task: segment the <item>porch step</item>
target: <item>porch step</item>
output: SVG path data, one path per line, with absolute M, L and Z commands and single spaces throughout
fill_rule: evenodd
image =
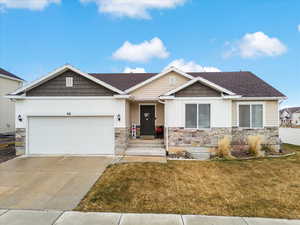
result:
M 164 148 L 158 148 L 140 147 L 130 147 L 125 151 L 125 155 L 130 156 L 165 156 L 166 154 L 166 152 Z
M 131 148 L 137 147 L 152 148 L 163 148 L 164 146 L 163 144 L 159 143 L 129 143 L 128 147 Z
M 164 143 L 162 139 L 145 140 L 141 139 L 131 139 L 133 140 L 129 140 L 128 147 L 129 148 L 148 148 L 153 150 L 153 148 L 164 148 Z
M 154 139 L 150 140 L 142 139 L 130 139 L 129 142 L 129 144 L 138 144 L 136 143 L 141 144 L 149 144 L 149 143 L 153 144 L 160 143 L 158 144 L 163 144 L 164 142 L 164 140 L 162 139 Z

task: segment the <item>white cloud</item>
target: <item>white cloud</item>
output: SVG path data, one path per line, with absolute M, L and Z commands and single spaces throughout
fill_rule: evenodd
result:
M 300 32 L 300 23 L 297 27 L 299 32 Z
M 254 58 L 260 56 L 278 56 L 283 54 L 287 51 L 287 47 L 278 39 L 274 37 L 270 37 L 265 34 L 262 32 L 257 32 L 253 33 L 248 33 L 243 36 L 242 39 L 236 42 L 231 45 L 231 49 L 229 51 L 225 52 L 224 57 L 229 57 L 233 55 L 238 55 L 242 57 L 243 58 Z
M 213 67 L 208 67 L 202 66 L 198 64 L 193 61 L 190 61 L 188 62 L 183 59 L 176 59 L 166 66 L 164 69 L 167 69 L 172 66 L 177 68 L 185 72 L 219 72 L 221 71 L 217 68 Z
M 143 68 L 134 68 L 126 67 L 123 72 L 124 73 L 146 73 L 145 69 Z
M 62 1 L 60 0 L 0 0 L 0 8 L 18 8 L 23 9 L 38 10 L 42 10 L 52 3 L 58 4 Z
M 156 9 L 166 9 L 175 8 L 176 6 L 184 4 L 186 0 L 80 0 L 80 2 L 84 3 L 95 2 L 97 5 L 100 12 L 109 13 L 113 15 L 118 17 L 122 17 L 126 16 L 132 18 L 140 18 L 147 19 L 151 18 L 150 13 L 149 15 L 149 10 Z
M 128 41 L 124 42 L 124 44 L 117 50 L 113 54 L 113 58 L 121 60 L 129 61 L 134 62 L 146 62 L 153 58 L 161 58 L 161 59 L 169 57 L 169 53 L 164 45 L 164 43 L 158 38 L 156 37 L 149 41 L 145 41 L 139 44 L 133 44 Z

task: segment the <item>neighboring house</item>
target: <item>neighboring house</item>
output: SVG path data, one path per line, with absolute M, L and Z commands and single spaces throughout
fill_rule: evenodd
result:
M 15 132 L 15 107 L 13 102 L 9 99 L 4 97 L 6 95 L 14 91 L 20 87 L 21 85 L 22 87 L 23 80 L 17 76 L 1 68 L 0 69 L 0 134 L 6 134 Z
M 125 154 L 132 133 L 137 137 L 153 138 L 160 131 L 164 128 L 164 143 L 166 150 L 195 148 L 206 146 L 216 146 L 219 140 L 225 136 L 232 136 L 232 143 L 235 148 L 242 148 L 247 146 L 247 135 L 264 135 L 264 143 L 278 149 L 280 141 L 278 136 L 279 120 L 278 116 L 279 102 L 287 97 L 250 72 L 211 72 L 185 73 L 173 67 L 158 74 L 152 73 L 107 74 L 85 73 L 69 65 L 66 65 L 14 92 L 8 97 L 16 101 L 16 129 L 18 154 L 100 154 L 121 155 Z M 133 125 L 136 129 L 130 130 Z
M 285 108 L 281 110 L 280 111 L 280 117 L 281 125 L 284 126 L 299 126 L 300 124 L 300 107 L 288 107 L 290 108 Z

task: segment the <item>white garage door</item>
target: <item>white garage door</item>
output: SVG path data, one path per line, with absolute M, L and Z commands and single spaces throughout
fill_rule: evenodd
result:
M 113 117 L 29 117 L 28 130 L 28 154 L 49 154 L 47 155 L 56 154 L 85 154 L 89 155 L 94 154 L 107 154 L 114 155 L 114 134 Z

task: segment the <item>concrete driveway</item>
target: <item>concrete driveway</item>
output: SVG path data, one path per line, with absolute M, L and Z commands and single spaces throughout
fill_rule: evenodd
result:
M 113 161 L 114 157 L 78 157 L 23 157 L 14 159 L 0 164 L 0 209 L 38 209 L 61 210 L 71 210 L 76 206 L 89 190 L 109 164 Z

